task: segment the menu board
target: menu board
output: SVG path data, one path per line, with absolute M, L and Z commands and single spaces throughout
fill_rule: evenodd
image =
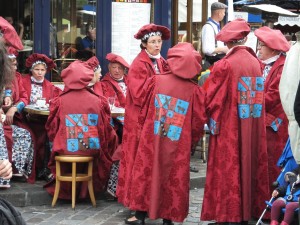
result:
M 151 3 L 131 3 L 113 2 L 112 5 L 112 52 L 121 56 L 130 64 L 138 54 L 140 51 L 140 45 L 141 41 L 134 38 L 134 36 L 137 32 L 142 26 L 150 23 Z

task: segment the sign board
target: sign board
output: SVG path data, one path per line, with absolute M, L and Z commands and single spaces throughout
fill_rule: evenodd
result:
M 112 48 L 112 52 L 121 56 L 130 64 L 139 53 L 141 49 L 140 50 L 140 45 L 141 41 L 134 38 L 134 36 L 142 26 L 150 23 L 151 3 L 130 3 L 112 2 Z

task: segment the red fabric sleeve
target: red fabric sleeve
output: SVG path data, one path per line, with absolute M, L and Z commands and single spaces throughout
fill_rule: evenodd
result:
M 193 101 L 192 111 L 193 109 L 192 116 L 192 144 L 196 144 L 200 139 L 203 135 L 204 125 L 206 123 L 207 119 L 205 109 L 205 94 L 204 90 L 200 87 L 197 88 L 196 87 L 193 96 Z
M 205 102 L 208 119 L 213 119 L 216 123 L 217 127 L 220 127 L 220 118 L 222 113 L 224 109 L 224 102 L 226 102 L 226 100 L 228 89 L 228 84 L 230 76 L 231 72 L 230 74 L 231 69 L 229 63 L 225 60 L 223 60 L 218 62 L 216 66 L 215 65 L 212 73 L 211 73 L 209 82 L 209 86 L 207 90 L 206 97 L 206 104 Z
M 50 142 L 53 142 L 56 135 L 58 131 L 59 127 L 60 120 L 59 119 L 60 111 L 59 113 L 60 103 L 60 98 L 55 98 L 50 102 L 50 106 L 49 109 L 50 113 L 48 117 L 47 121 L 45 125 L 45 128 L 47 132 L 49 139 Z

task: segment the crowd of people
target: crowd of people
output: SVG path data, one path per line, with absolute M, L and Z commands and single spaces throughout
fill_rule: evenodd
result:
M 163 225 L 172 225 L 185 220 L 189 207 L 189 177 L 191 148 L 202 138 L 204 125 L 208 124 L 210 131 L 207 172 L 201 219 L 205 221 L 214 221 L 218 224 L 247 224 L 251 218 L 258 218 L 265 207 L 264 199 L 286 195 L 286 190 L 280 187 L 273 191 L 271 185 L 280 172 L 276 164 L 290 135 L 288 128 L 291 118 L 287 113 L 282 102 L 283 90 L 290 88 L 280 81 L 285 66 L 289 65 L 286 57 L 291 47 L 281 32 L 264 26 L 254 31 L 258 41 L 257 52 L 245 45 L 251 27 L 244 19 L 237 19 L 228 23 L 221 29 L 219 22 L 223 20 L 227 6 L 216 1 L 211 7 L 212 16 L 203 28 L 202 43 L 205 59 L 211 64 L 211 71 L 202 87 L 194 80 L 201 72 L 202 57 L 190 43 L 180 43 L 169 49 L 166 60 L 160 54 L 164 39 L 168 40 L 171 35 L 169 28 L 154 24 L 143 25 L 133 37 L 140 40 L 140 52 L 130 65 L 120 56 L 113 53 L 107 54 L 108 73 L 102 77 L 100 64 L 95 55 L 86 60 L 76 60 L 61 72 L 64 89 L 59 89 L 46 79 L 45 75 L 55 67 L 54 61 L 44 54 L 33 53 L 25 61 L 30 74 L 23 75 L 17 72 L 16 56 L 22 45 L 17 33 L 9 23 L 0 17 L 0 87 L 3 91 L 0 130 L 0 187 L 9 189 L 11 176 L 23 176 L 32 184 L 37 178 L 46 180 L 45 188 L 50 194 L 54 193 L 56 172 L 55 155 L 88 155 L 94 157 L 93 180 L 95 193 L 105 192 L 136 213 L 125 219 L 125 224 L 145 224 L 146 217 L 153 219 L 161 218 Z M 278 225 L 279 211 L 282 207 L 295 209 L 298 205 L 297 198 L 281 198 L 276 200 L 270 217 L 272 225 Z M 48 117 L 24 114 L 25 105 L 34 105 L 43 100 L 50 112 Z M 111 118 L 112 107 L 108 99 L 113 99 L 115 107 L 125 108 L 125 117 Z M 59 199 L 71 199 L 71 183 L 62 183 Z M 300 91 L 297 84 L 298 92 L 294 93 L 293 112 L 299 122 Z M 83 185 L 77 185 L 77 195 L 82 198 L 88 197 L 87 188 Z M 285 225 L 292 223 L 291 215 L 287 214 L 280 224 Z M 289 185 L 298 181 L 287 174 Z M 294 82 L 300 83 L 296 74 Z M 288 195 L 294 195 L 293 188 Z

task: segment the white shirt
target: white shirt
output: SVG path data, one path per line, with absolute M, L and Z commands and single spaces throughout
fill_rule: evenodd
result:
M 218 26 L 213 23 L 209 21 L 206 22 L 210 24 L 205 24 L 202 29 L 201 35 L 201 39 L 202 51 L 205 55 L 214 56 L 217 54 L 215 53 L 213 53 L 216 47 L 215 44 L 215 35 L 218 34 Z M 225 46 L 223 42 L 219 41 L 217 41 L 217 47 L 223 47 Z

